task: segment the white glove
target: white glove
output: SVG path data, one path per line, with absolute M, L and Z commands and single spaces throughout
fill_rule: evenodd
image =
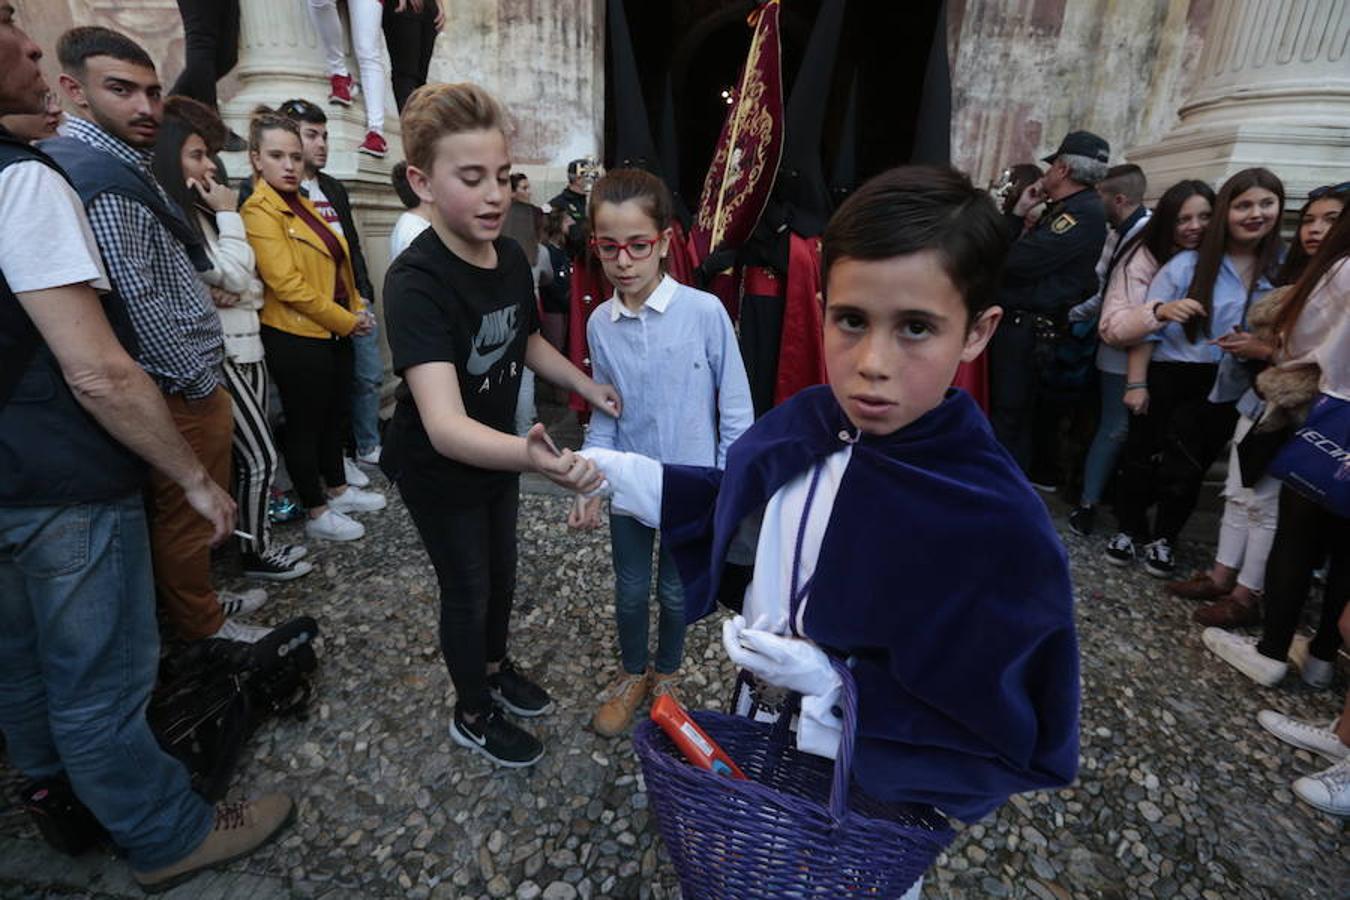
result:
M 803 751 L 834 759 L 843 723 L 836 713 L 842 688 L 841 680 L 824 651 L 807 639 L 777 635 L 766 631 L 746 628 L 744 618 L 738 615 L 723 622 L 723 641 L 730 660 L 767 683 L 802 694 L 796 746 Z
M 648 527 L 659 528 L 663 486 L 663 468 L 659 461 L 635 453 L 611 450 L 604 448 L 584 447 L 576 453 L 595 463 L 605 477 L 605 482 L 587 497 L 611 497 L 614 511 L 632 516 Z

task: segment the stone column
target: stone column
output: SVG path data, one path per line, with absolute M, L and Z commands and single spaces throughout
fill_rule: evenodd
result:
M 301 97 L 321 105 L 329 117 L 330 154 L 326 172 L 343 180 L 372 178 L 387 183 L 387 171 L 394 161 L 403 158 L 393 94 L 386 89 L 386 137 L 391 146 L 384 162 L 355 152 L 365 133 L 364 115 L 359 92 L 352 108 L 327 104 L 329 85 L 320 43 L 309 16 L 307 0 L 242 0 L 239 62 L 235 72 L 240 88 L 222 107 L 222 114 L 240 134 L 245 134 L 251 109 L 262 103 L 274 107 L 288 98 Z M 348 67 L 355 77 L 359 74 L 348 44 Z
M 1125 155 L 1147 172 L 1150 195 L 1155 198 L 1173 182 L 1190 176 L 1217 184 L 1236 171 L 1253 166 L 1268 166 L 1283 179 L 1290 206 L 1296 209 L 1312 187 L 1350 179 L 1350 4 L 1343 0 L 1226 0 L 1214 6 L 1207 28 L 1197 81 L 1190 99 L 1179 110 L 1180 122 L 1158 143 L 1131 148 Z
M 381 161 L 355 151 L 365 134 L 365 118 L 359 92 L 352 108 L 328 104 L 329 82 L 320 43 L 309 16 L 306 0 L 242 0 L 239 62 L 234 74 L 240 87 L 222 106 L 222 115 L 241 135 L 246 135 L 250 113 L 259 103 L 274 107 L 288 98 L 303 98 L 319 104 L 327 113 L 330 151 L 325 172 L 340 180 L 349 192 L 362 249 L 376 294 L 380 293 L 388 263 L 389 234 L 402 207 L 388 179 L 391 166 L 403 157 L 395 104 L 391 91 L 386 98 L 386 138 L 389 144 L 388 156 Z M 250 171 L 246 153 L 226 154 L 227 165 L 233 175 Z M 348 45 L 348 67 L 354 75 L 358 73 Z M 377 302 L 376 313 L 383 323 L 383 304 Z

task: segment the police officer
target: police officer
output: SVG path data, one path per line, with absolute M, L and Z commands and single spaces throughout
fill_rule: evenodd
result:
M 1042 196 L 1049 205 L 1034 228 L 1023 231 L 1023 209 L 1015 209 L 1007 218 L 1013 242 L 1006 262 L 999 302 L 1005 312 L 990 347 L 991 419 L 995 434 L 1026 472 L 1032 468 L 1033 426 L 1041 393 L 1041 381 L 1054 353 L 1055 343 L 1066 322 L 1068 310 L 1097 291 L 1096 267 L 1107 233 L 1105 210 L 1094 186 L 1108 172 L 1109 146 L 1103 138 L 1086 131 L 1073 131 L 1064 138 L 1056 152 L 1044 159 L 1051 166 L 1029 194 Z

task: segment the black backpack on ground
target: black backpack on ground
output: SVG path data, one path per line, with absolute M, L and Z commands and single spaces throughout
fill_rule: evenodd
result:
M 185 764 L 191 774 L 193 788 L 210 802 L 223 798 L 247 740 L 267 718 L 286 716 L 304 719 L 312 692 L 310 676 L 318 666 L 312 643 L 318 635 L 317 623 L 310 617 L 299 617 L 276 628 L 254 644 L 218 639 L 198 641 L 162 665 L 160 682 L 150 702 L 146 716 L 162 747 Z
M 50 778 L 28 783 L 22 791 L 21 805 L 36 825 L 45 841 L 55 849 L 72 856 L 79 856 L 109 836 L 94 816 L 75 795 L 68 780 L 61 774 Z

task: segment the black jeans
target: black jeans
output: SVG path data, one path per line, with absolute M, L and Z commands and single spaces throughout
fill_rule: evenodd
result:
M 1174 544 L 1196 504 L 1204 476 L 1231 437 L 1238 417 L 1233 403 L 1215 404 L 1207 400 L 1218 370 L 1214 364 L 1159 362 L 1151 364 L 1148 371 L 1149 407 L 1145 415 L 1131 417 L 1118 480 L 1116 512 L 1120 528 L 1137 542 L 1159 537 Z M 1149 528 L 1148 508 L 1157 503 L 1155 527 Z
M 421 14 L 414 12 L 410 7 L 401 13 L 395 13 L 395 0 L 385 0 L 382 24 L 391 63 L 391 80 L 398 110 L 402 111 L 408 98 L 414 90 L 426 83 L 436 38 L 435 21 L 437 10 L 436 0 L 426 0 Z
M 1281 487 L 1277 529 L 1266 572 L 1263 634 L 1257 648 L 1264 656 L 1284 662 L 1311 587 L 1312 572 L 1330 554 L 1330 568 L 1318 628 L 1309 646 L 1309 654 L 1323 661 L 1333 661 L 1341 643 L 1338 620 L 1350 596 L 1350 519 L 1337 517 L 1289 487 Z
M 449 507 L 432 493 L 407 487 L 401 479 L 400 492 L 437 573 L 440 596 L 439 636 L 442 652 L 457 695 L 457 709 L 472 716 L 488 712 L 491 702 L 487 684 L 487 662 L 499 662 L 506 657 L 510 615 L 516 586 L 519 486 L 514 482 L 486 503 L 465 507 Z
M 215 109 L 217 105 L 217 82 L 233 69 L 238 59 L 240 16 L 240 0 L 177 0 L 185 32 L 185 67 L 169 93 L 189 96 Z
M 278 442 L 300 502 L 309 510 L 327 504 L 324 484 L 333 488 L 346 485 L 343 458 L 344 430 L 353 376 L 353 352 L 350 338 L 312 338 L 298 336 L 264 325 L 261 330 L 267 365 L 280 394 L 285 420 Z

